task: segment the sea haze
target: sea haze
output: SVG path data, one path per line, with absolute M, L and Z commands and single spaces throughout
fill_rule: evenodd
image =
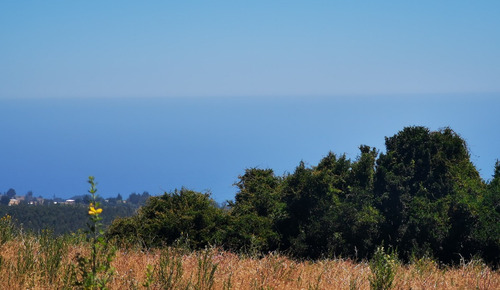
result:
M 435 130 L 449 125 L 468 142 L 472 159 L 486 181 L 491 177 L 495 160 L 500 157 L 500 138 L 498 134 L 500 95 L 414 96 L 375 97 L 295 98 L 164 98 L 16 99 L 0 100 L 1 119 L 0 128 L 2 139 L 0 143 L 0 193 L 13 187 L 20 196 L 31 190 L 36 196 L 68 198 L 75 195 L 85 194 L 88 186 L 86 180 L 90 174 L 96 177 L 100 194 L 105 197 L 115 196 L 119 193 L 126 197 L 132 192 L 158 194 L 184 186 L 199 191 L 210 190 L 218 202 L 233 198 L 236 190 L 232 185 L 248 167 L 271 168 L 278 174 L 291 173 L 301 160 L 313 166 L 330 151 L 356 159 L 358 152 L 357 146 L 364 144 L 384 150 L 384 137 L 394 135 L 405 126 L 422 125 Z

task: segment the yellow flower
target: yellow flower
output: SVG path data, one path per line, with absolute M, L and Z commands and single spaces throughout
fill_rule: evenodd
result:
M 89 210 L 88 214 L 89 212 L 89 216 L 90 215 L 100 214 L 102 211 L 102 209 L 100 208 L 96 209 L 92 206 L 90 206 Z

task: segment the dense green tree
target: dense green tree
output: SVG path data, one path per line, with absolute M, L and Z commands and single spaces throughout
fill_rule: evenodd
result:
M 337 156 L 331 152 L 321 160 L 317 166 L 307 169 L 302 161 L 294 172 L 286 178 L 283 188 L 283 200 L 286 205 L 286 218 L 280 221 L 279 228 L 282 235 L 282 241 L 283 249 L 301 257 L 317 258 L 321 256 L 330 256 L 339 255 L 364 258 L 373 250 L 378 234 L 378 228 L 382 217 L 374 204 L 373 188 L 375 161 L 377 154 L 376 150 L 366 146 L 360 146 L 360 157 L 352 163 L 345 155 Z
M 386 153 L 380 155 L 377 164 L 375 192 L 381 201 L 379 208 L 384 215 L 385 221 L 382 227 L 381 238 L 387 243 L 398 248 L 403 257 L 408 257 L 412 252 L 432 254 L 446 261 L 458 260 L 461 254 L 469 254 L 474 250 L 473 232 L 475 227 L 477 202 L 484 188 L 484 184 L 472 163 L 464 140 L 449 128 L 434 132 L 424 127 L 407 127 L 394 136 L 386 139 Z
M 235 251 L 262 251 L 279 250 L 301 258 L 314 258 L 338 256 L 364 259 L 369 258 L 380 244 L 394 248 L 401 258 L 408 260 L 413 255 L 430 255 L 446 263 L 457 263 L 461 257 L 470 258 L 476 254 L 490 264 L 500 265 L 500 162 L 496 162 L 494 178 L 488 183 L 484 182 L 473 164 L 465 141 L 450 128 L 432 131 L 424 127 L 408 127 L 391 137 L 386 137 L 386 151 L 380 154 L 373 148 L 362 144 L 357 160 L 352 161 L 344 155 L 337 155 L 331 152 L 315 166 L 308 167 L 302 161 L 292 173 L 278 178 L 271 169 L 248 168 L 235 185 L 238 189 L 235 200 L 222 209 L 208 195 L 184 189 L 152 198 L 133 217 L 116 220 L 109 231 L 109 235 L 135 241 L 142 240 L 146 246 L 158 246 L 187 240 L 194 249 L 210 244 L 218 244 Z M 133 201 L 143 196 L 134 194 L 128 200 Z
M 220 243 L 222 239 L 226 222 L 226 217 L 223 211 L 217 207 L 215 201 L 211 198 L 209 193 L 201 193 L 182 188 L 180 191 L 176 190 L 171 193 L 165 193 L 160 196 L 150 197 L 144 206 L 139 209 L 137 214 L 129 218 L 119 219 L 113 222 L 108 231 L 109 236 L 128 240 L 132 242 L 141 242 L 148 246 L 154 246 L 171 245 L 176 242 L 182 241 L 195 249 L 201 248 L 211 244 L 215 245 Z
M 254 213 L 259 216 L 271 216 L 277 214 L 280 209 L 279 200 L 280 202 L 280 192 L 281 178 L 275 176 L 272 169 L 265 169 L 249 168 L 251 169 L 246 169 L 245 174 L 239 176 L 239 181 L 234 184 L 239 190 L 235 197 L 235 202 L 230 204 L 234 214 L 241 214 Z
M 279 228 L 282 238 L 283 248 L 299 256 L 315 258 L 325 255 L 332 255 L 339 250 L 344 243 L 344 238 L 341 226 L 342 203 L 347 193 L 351 162 L 343 155 L 338 157 L 331 152 L 322 159 L 316 168 L 306 168 L 302 161 L 293 173 L 285 179 L 283 191 L 283 200 L 286 205 L 286 217 L 280 221 Z
M 313 255 L 317 255 L 321 248 L 314 253 L 310 249 L 315 246 L 308 242 L 309 237 L 315 234 L 311 228 L 317 226 L 309 224 L 315 213 L 319 213 L 318 205 L 319 201 L 317 196 L 325 193 L 315 192 L 312 186 L 312 169 L 305 166 L 304 162 L 300 162 L 293 173 L 285 178 L 283 190 L 283 200 L 286 205 L 286 215 L 277 225 L 282 238 L 282 248 L 287 250 L 293 254 L 301 256 Z
M 245 174 L 239 176 L 239 180 L 235 185 L 239 190 L 235 197 L 235 202 L 229 202 L 230 210 L 230 217 L 225 246 L 232 249 L 248 249 L 262 251 L 270 251 L 278 248 L 279 241 L 279 237 L 275 227 L 276 221 L 282 217 L 284 208 L 284 204 L 280 201 L 281 197 L 281 187 L 282 179 L 274 175 L 273 169 L 264 169 L 250 168 L 245 171 Z
M 478 211 L 479 219 L 479 225 L 475 233 L 479 245 L 477 251 L 486 261 L 498 266 L 500 266 L 500 161 L 497 160 L 494 173 L 493 178 L 489 183 L 484 198 L 481 203 Z
M 8 205 L 10 201 L 10 198 L 6 195 L 2 195 L 0 198 L 0 204 L 3 205 Z
M 375 164 L 378 153 L 376 149 L 365 145 L 359 147 L 360 151 L 360 155 L 358 159 L 352 163 L 346 194 L 343 204 L 341 217 L 344 221 L 342 230 L 345 242 L 343 249 L 344 255 L 351 256 L 355 256 L 361 258 L 366 258 L 374 251 L 377 244 L 380 229 L 379 228 L 383 218 L 376 206 L 378 201 L 373 194 L 375 170 Z

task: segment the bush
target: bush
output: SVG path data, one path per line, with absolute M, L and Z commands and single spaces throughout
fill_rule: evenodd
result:
M 225 212 L 221 209 L 217 207 L 215 202 L 208 193 L 201 193 L 189 190 L 183 188 L 179 191 L 175 191 L 171 193 L 166 193 L 162 196 L 152 197 L 147 201 L 146 205 L 139 209 L 138 213 L 132 217 L 119 219 L 112 223 L 107 233 L 109 238 L 113 238 L 128 244 L 135 242 L 147 247 L 156 247 L 175 244 L 182 240 L 185 244 L 193 249 L 201 249 L 209 245 L 213 245 L 218 243 L 222 240 L 223 234 L 223 230 L 227 221 Z
M 378 290 L 387 289 L 391 289 L 395 277 L 395 273 L 397 265 L 397 258 L 394 252 L 388 253 L 385 252 L 383 247 L 378 247 L 375 252 L 370 262 L 370 267 L 372 274 L 369 279 L 371 289 Z

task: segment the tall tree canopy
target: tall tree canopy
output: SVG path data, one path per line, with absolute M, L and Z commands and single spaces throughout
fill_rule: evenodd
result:
M 214 243 L 235 251 L 282 251 L 296 257 L 313 258 L 339 256 L 369 259 L 378 245 L 393 247 L 401 258 L 408 259 L 412 256 L 429 255 L 447 263 L 458 262 L 460 258 L 478 255 L 489 263 L 500 264 L 500 162 L 496 162 L 494 178 L 488 183 L 482 180 L 470 158 L 470 154 L 465 141 L 449 127 L 435 132 L 423 127 L 415 126 L 406 128 L 391 137 L 386 137 L 386 151 L 380 154 L 375 148 L 362 145 L 358 156 L 355 160 L 330 152 L 315 166 L 308 167 L 301 161 L 292 173 L 277 177 L 271 169 L 249 168 L 235 184 L 238 190 L 234 200 L 224 209 L 218 208 L 208 195 L 183 189 L 160 197 L 152 197 L 136 216 L 116 221 L 110 229 L 109 234 L 121 237 L 140 237 L 150 244 L 170 244 L 182 237 L 189 237 L 192 246 L 199 247 Z
M 457 260 L 461 255 L 471 255 L 475 250 L 474 230 L 477 225 L 478 205 L 485 188 L 484 183 L 471 161 L 465 141 L 449 128 L 433 132 L 424 127 L 408 127 L 392 137 L 386 139 L 386 153 L 381 154 L 377 160 L 375 194 L 380 200 L 379 208 L 385 220 L 382 226 L 381 238 L 388 244 L 398 248 L 405 258 L 413 252 L 434 255 L 445 261 Z

